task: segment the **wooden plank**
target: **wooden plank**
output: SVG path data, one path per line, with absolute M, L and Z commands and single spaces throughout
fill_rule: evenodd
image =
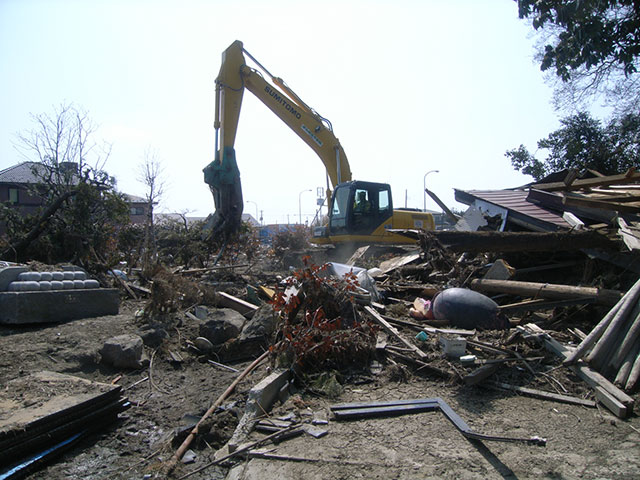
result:
M 486 386 L 493 386 L 505 390 L 513 391 L 536 398 L 564 403 L 580 405 L 595 408 L 596 406 L 596 402 L 591 400 L 587 400 L 572 396 L 558 394 L 530 388 L 517 386 L 499 382 L 492 382 Z
M 595 303 L 595 298 L 582 298 L 572 299 L 551 301 L 543 299 L 529 300 L 511 304 L 499 306 L 499 310 L 504 313 L 512 313 L 522 311 L 550 309 L 560 306 L 566 306 L 580 304 L 584 304 Z
M 423 328 L 423 332 L 424 331 L 429 334 L 448 334 L 462 336 L 471 336 L 476 334 L 476 330 L 453 329 L 430 327 L 428 326 Z
M 219 300 L 219 305 L 235 310 L 248 318 L 252 316 L 259 307 L 255 305 L 233 296 L 225 292 L 218 292 Z
M 453 213 L 447 206 L 435 193 L 428 189 L 425 189 L 425 191 L 438 205 L 449 218 L 451 220 L 456 223 L 461 217 Z
M 420 253 L 414 253 L 392 258 L 385 261 L 380 264 L 379 267 L 382 273 L 388 273 L 398 268 L 408 264 L 420 258 Z
M 382 326 L 385 331 L 399 340 L 403 344 L 413 352 L 423 359 L 429 356 L 415 345 L 402 336 L 395 327 L 394 327 L 388 322 L 377 312 L 373 308 L 369 306 L 365 306 L 365 310 Z
M 626 418 L 633 412 L 634 400 L 608 380 L 582 362 L 576 364 L 569 367 L 593 389 L 597 399 L 619 418 Z M 545 333 L 543 337 L 546 348 L 562 358 L 566 359 L 572 351 Z
M 347 261 L 346 265 L 354 266 L 356 262 L 362 258 L 369 248 L 371 246 L 367 245 L 358 248 Z
M 585 197 L 563 196 L 563 205 L 594 208 L 625 213 L 636 213 L 640 212 L 640 206 L 626 204 L 614 202 L 593 199 L 591 198 Z
M 215 266 L 203 268 L 198 268 L 186 270 L 182 270 L 175 273 L 178 273 L 184 275 L 200 273 L 204 273 L 212 271 L 238 268 L 251 266 L 247 263 L 246 263 L 245 264 L 227 265 L 219 266 Z

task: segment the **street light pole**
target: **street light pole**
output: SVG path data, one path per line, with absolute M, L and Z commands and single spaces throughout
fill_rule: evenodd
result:
M 299 193 L 299 223 L 302 224 L 301 215 L 301 195 L 306 192 L 310 192 L 313 190 L 311 189 L 307 189 L 302 191 Z
M 256 202 L 247 200 L 246 203 L 250 203 L 254 204 L 256 212 L 256 218 L 255 216 L 256 221 L 261 222 L 259 221 L 258 212 L 258 206 Z
M 426 177 L 431 173 L 439 173 L 439 170 L 430 170 L 424 174 L 423 181 L 423 190 L 424 204 L 423 211 L 427 212 L 426 211 Z

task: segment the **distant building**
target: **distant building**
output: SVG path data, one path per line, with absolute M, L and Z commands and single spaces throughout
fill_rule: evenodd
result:
M 147 221 L 149 204 L 145 198 L 140 197 L 128 194 L 123 194 L 125 200 L 129 203 L 130 209 L 129 208 L 130 222 L 133 224 L 143 224 Z
M 46 171 L 44 166 L 40 163 L 27 161 L 13 166 L 0 171 L 0 203 L 5 203 L 16 209 L 23 215 L 34 214 L 43 204 L 43 198 L 35 193 L 33 187 L 41 182 Z M 143 223 L 147 216 L 148 204 L 144 198 L 124 194 L 125 199 L 130 203 L 130 218 L 132 223 Z M 71 183 L 74 183 L 73 178 L 78 169 L 78 164 L 71 162 L 64 162 L 59 165 L 62 175 L 70 175 Z M 0 222 L 0 234 L 4 232 L 4 227 Z

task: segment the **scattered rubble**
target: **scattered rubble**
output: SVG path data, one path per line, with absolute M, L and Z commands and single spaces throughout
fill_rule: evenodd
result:
M 512 469 L 515 475 L 568 476 L 569 466 L 546 470 L 545 449 L 530 449 L 527 445 L 559 445 L 602 430 L 604 448 L 617 424 L 616 442 L 639 442 L 635 412 L 640 376 L 640 292 L 638 256 L 640 199 L 635 188 L 640 176 L 633 172 L 618 176 L 550 181 L 506 192 L 457 192 L 474 208 L 453 231 L 403 231 L 416 239 L 415 247 L 363 247 L 334 259 L 332 249 L 316 248 L 304 256 L 300 231 L 276 241 L 276 255 L 236 252 L 219 265 L 176 265 L 145 273 L 133 270 L 99 278 L 101 291 L 119 291 L 125 313 L 100 318 L 35 327 L 5 326 L 0 339 L 2 380 L 27 379 L 33 368 L 77 374 L 108 385 L 130 397 L 130 413 L 120 415 L 121 425 L 84 444 L 86 449 L 112 441 L 101 461 L 114 467 L 110 474 L 160 478 L 245 478 L 232 466 L 265 465 L 269 462 L 322 466 L 326 473 L 340 465 L 352 472 L 364 467 L 370 477 L 424 478 L 424 465 L 409 472 L 405 466 L 422 458 L 426 447 L 437 467 L 430 476 L 440 479 L 447 468 L 460 468 L 456 454 L 436 447 L 439 440 L 458 441 L 441 426 L 428 427 L 404 414 L 413 411 L 442 411 L 464 436 L 477 442 L 496 440 L 516 443 L 488 455 L 484 445 L 480 468 L 471 460 L 461 460 L 473 478 L 485 478 Z M 37 269 L 9 264 L 0 273 L 0 286 L 14 295 L 51 292 L 8 291 L 11 282 L 49 282 L 16 277 Z M 387 451 L 403 452 L 401 468 L 391 458 L 362 460 L 365 448 L 352 455 L 346 451 L 351 444 L 372 448 L 380 441 L 379 457 Z M 72 454 L 45 468 L 41 478 L 66 478 L 65 468 L 81 461 L 82 454 Z M 404 450 L 404 434 L 414 440 L 413 427 L 421 442 L 419 454 Z M 616 460 L 623 475 L 635 470 L 635 459 Z M 613 460 L 606 453 L 596 456 L 601 476 Z M 348 410 L 364 420 L 345 424 L 340 421 Z M 90 325 L 94 332 L 80 341 L 71 337 Z M 19 372 L 12 363 L 18 352 L 25 352 Z M 37 335 L 19 347 L 12 340 Z M 40 266 L 38 272 L 56 272 L 54 267 Z M 292 476 L 305 476 L 299 465 Z M 431 428 L 427 437 L 419 429 Z

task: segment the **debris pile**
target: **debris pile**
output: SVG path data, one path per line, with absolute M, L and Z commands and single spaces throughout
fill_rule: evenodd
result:
M 414 246 L 367 246 L 337 257 L 331 249 L 306 247 L 299 231 L 288 232 L 257 254 L 253 242 L 246 253 L 231 246 L 212 263 L 205 261 L 145 270 L 122 267 L 100 281 L 117 287 L 133 313 L 126 329 L 106 329 L 95 351 L 69 354 L 67 358 L 96 362 L 79 366 L 61 362 L 59 368 L 129 380 L 132 388 L 148 380 L 148 391 L 137 399 L 136 410 L 159 398 L 156 412 L 145 412 L 144 422 L 161 422 L 160 415 L 184 405 L 187 426 L 163 425 L 164 439 L 153 438 L 155 453 L 146 452 L 140 464 L 161 463 L 167 476 L 184 461 L 197 464 L 183 478 L 238 457 L 294 460 L 257 447 L 306 434 L 319 439 L 331 435 L 331 422 L 352 415 L 362 417 L 436 410 L 443 412 L 466 438 L 543 445 L 541 437 L 505 437 L 475 433 L 448 405 L 467 394 L 510 399 L 516 395 L 594 409 L 600 404 L 625 421 L 633 414 L 640 378 L 640 289 L 638 256 L 640 198 L 632 186 L 640 176 L 632 172 L 620 176 L 552 179 L 521 190 L 457 192 L 471 207 L 455 231 L 403 231 L 417 240 Z M 403 390 L 398 386 L 420 381 L 439 391 L 433 397 L 411 400 L 386 393 L 383 402 L 357 397 L 361 385 L 391 384 L 394 392 Z M 349 403 L 327 406 L 323 416 L 307 407 L 312 399 L 334 399 L 350 394 Z M 42 357 L 58 359 L 55 340 Z M 226 388 L 212 404 L 209 390 Z M 232 406 L 224 404 L 236 389 L 241 390 Z M 259 368 L 262 381 L 244 380 Z M 254 430 L 267 435 L 254 441 L 247 441 Z M 292 405 L 305 415 L 282 413 Z M 195 396 L 209 404 L 193 406 Z M 223 425 L 213 438 L 211 425 Z M 282 415 L 270 416 L 271 408 L 281 410 Z M 471 409 L 463 415 L 473 423 Z M 147 375 L 135 381 L 133 375 Z
M 640 377 L 640 343 L 638 339 L 640 332 L 640 280 L 623 296 L 565 361 L 571 365 L 582 358 L 593 368 L 611 380 L 618 386 L 628 392 L 632 392 L 635 388 Z
M 0 422 L 0 478 L 21 478 L 38 468 L 45 462 L 58 455 L 90 434 L 116 421 L 119 413 L 129 408 L 129 403 L 121 394 L 121 387 L 94 382 L 77 377 L 51 372 L 44 371 L 35 373 L 10 381 L 0 393 L 0 402 L 3 406 Z
M 284 283 L 284 288 L 277 292 L 273 302 L 275 309 L 283 318 L 272 352 L 276 355 L 279 365 L 293 366 L 301 372 L 312 372 L 335 369 L 340 370 L 349 367 L 364 367 L 368 365 L 375 350 L 375 330 L 371 324 L 362 318 L 355 307 L 355 296 L 359 287 L 354 273 L 348 271 L 343 277 L 327 276 L 321 275 L 328 269 L 328 265 L 319 266 L 309 263 L 309 258 L 304 258 L 305 267 L 294 272 Z

